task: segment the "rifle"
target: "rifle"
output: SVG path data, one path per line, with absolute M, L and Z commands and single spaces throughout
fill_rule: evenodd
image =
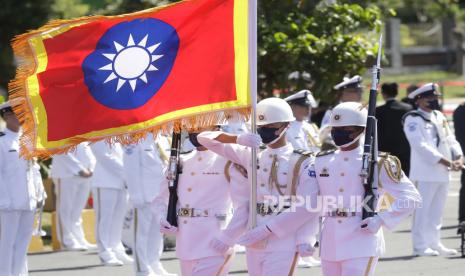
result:
M 465 258 L 465 222 L 462 222 L 459 224 L 458 231 L 460 233 L 461 239 L 461 257 L 464 258 Z
M 376 213 L 376 208 L 378 197 L 378 174 L 377 170 L 378 156 L 377 125 L 377 120 L 375 116 L 375 112 L 378 86 L 380 80 L 381 64 L 382 42 L 382 33 L 379 39 L 379 43 L 377 61 L 375 65 L 373 65 L 372 72 L 372 79 L 369 97 L 368 110 L 368 114 L 365 132 L 365 137 L 364 150 L 362 160 L 362 168 L 360 176 L 362 177 L 362 181 L 365 193 L 363 204 L 364 202 L 362 217 L 364 219 L 369 217 L 373 217 Z
M 169 200 L 167 212 L 167 220 L 171 225 L 176 227 L 178 226 L 177 217 L 177 204 L 178 198 L 177 191 L 177 187 L 179 179 L 180 167 L 180 160 L 179 156 L 181 147 L 181 132 L 173 132 L 172 136 L 171 151 L 169 160 L 168 171 L 168 176 Z

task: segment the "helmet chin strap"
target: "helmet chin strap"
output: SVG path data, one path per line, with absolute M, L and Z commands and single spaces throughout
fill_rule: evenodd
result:
M 363 132 L 362 132 L 350 142 L 343 145 L 337 146 L 339 148 L 345 148 L 350 146 L 357 142 L 359 139 L 360 141 L 361 136 L 365 133 Z
M 271 145 L 275 143 L 285 134 L 287 130 L 290 126 L 289 123 L 283 130 L 277 138 L 266 145 Z

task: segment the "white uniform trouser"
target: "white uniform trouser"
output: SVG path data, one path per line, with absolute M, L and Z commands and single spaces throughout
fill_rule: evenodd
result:
M 374 275 L 375 268 L 378 261 L 378 257 L 365 257 L 361 258 L 357 258 L 340 261 L 328 261 L 322 260 L 322 270 L 324 276 L 367 276 Z
M 56 183 L 57 203 L 57 232 L 60 243 L 65 247 L 73 247 L 79 245 L 84 245 L 86 242 L 82 226 L 81 214 L 86 205 L 89 196 L 90 188 L 90 180 L 86 178 L 76 177 L 70 177 L 68 178 L 60 178 L 54 179 L 54 183 Z
M 248 273 L 251 276 L 257 276 L 280 275 L 293 275 L 298 258 L 296 252 L 285 251 L 275 252 L 262 252 L 247 250 L 246 254 Z
M 151 272 L 151 265 L 158 266 L 160 261 L 160 257 L 163 251 L 163 236 L 159 230 L 159 221 L 157 220 L 155 212 L 151 208 L 150 204 L 147 204 L 142 207 L 136 208 L 134 210 L 134 241 L 133 246 L 134 264 L 137 275 L 147 275 Z
M 228 275 L 230 263 L 233 256 L 231 254 L 226 256 L 215 256 L 192 260 L 180 260 L 181 272 L 181 276 L 223 276 Z
M 427 248 L 436 248 L 441 244 L 440 239 L 440 230 L 442 226 L 442 218 L 449 187 L 449 182 L 417 182 L 417 188 L 422 198 L 422 205 L 420 208 L 416 208 L 413 220 L 412 237 L 414 250 L 423 250 Z
M 121 241 L 122 231 L 127 202 L 127 195 L 126 190 L 107 188 L 94 188 L 93 191 L 94 207 L 96 214 L 96 234 L 98 250 L 101 257 L 113 256 L 114 252 L 124 252 L 124 248 Z
M 32 236 L 33 231 L 34 215 L 34 211 L 10 210 L 12 211 L 0 210 L 0 275 L 5 276 L 24 276 L 28 274 L 27 269 L 27 254 L 28 246 Z

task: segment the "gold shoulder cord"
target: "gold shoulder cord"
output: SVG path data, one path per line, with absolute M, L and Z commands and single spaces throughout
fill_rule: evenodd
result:
M 230 182 L 231 178 L 230 173 L 229 169 L 230 170 L 232 163 L 232 161 L 228 160 L 225 165 L 224 170 L 224 174 L 227 181 L 228 182 Z
M 306 134 L 308 143 L 312 146 L 321 147 L 321 143 L 314 138 L 308 130 L 304 128 L 304 133 Z
M 298 182 L 300 169 L 302 164 L 308 157 L 307 155 L 301 155 L 298 160 L 294 166 L 293 173 L 292 183 L 291 190 L 291 196 L 295 196 L 297 191 L 297 184 Z
M 451 132 L 450 129 L 449 125 L 446 119 L 444 119 L 443 122 L 443 127 L 445 131 L 445 135 L 448 136 L 449 136 Z
M 166 164 L 168 164 L 169 160 L 169 156 L 167 155 L 165 151 L 162 147 L 159 142 L 156 142 L 157 147 L 159 154 L 161 158 L 165 163 Z
M 284 194 L 281 188 L 285 188 L 288 186 L 286 185 L 280 185 L 278 181 L 277 172 L 277 171 L 279 164 L 278 159 L 276 153 L 274 156 L 273 154 L 273 159 L 270 173 L 269 180 L 269 186 L 270 190 L 272 190 L 274 185 L 280 195 L 283 196 Z

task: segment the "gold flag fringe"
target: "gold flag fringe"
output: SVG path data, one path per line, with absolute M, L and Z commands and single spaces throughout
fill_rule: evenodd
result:
M 56 154 L 62 154 L 75 150 L 78 144 L 85 142 L 89 142 L 93 143 L 102 140 L 110 144 L 119 143 L 125 145 L 137 143 L 144 139 L 151 132 L 154 136 L 158 133 L 169 134 L 173 131 L 189 130 L 202 128 L 225 122 L 232 117 L 236 118 L 240 118 L 246 121 L 250 118 L 251 111 L 249 107 L 241 107 L 196 114 L 189 117 L 179 118 L 157 125 L 127 133 L 117 133 L 113 136 L 105 136 L 92 138 L 80 137 L 74 137 L 70 139 L 68 144 L 60 148 L 56 148 L 40 149 L 36 148 L 37 142 L 37 131 L 38 127 L 34 118 L 33 106 L 30 100 L 28 92 L 27 81 L 28 77 L 34 74 L 37 68 L 37 62 L 31 46 L 29 44 L 30 39 L 35 36 L 59 27 L 70 25 L 85 24 L 104 19 L 120 18 L 124 17 L 128 19 L 138 18 L 146 14 L 161 10 L 176 5 L 180 5 L 191 0 L 187 0 L 160 7 L 149 9 L 134 13 L 114 16 L 90 16 L 67 20 L 53 20 L 37 30 L 31 30 L 24 34 L 16 36 L 11 43 L 15 56 L 18 61 L 18 65 L 15 78 L 8 84 L 9 96 L 13 110 L 21 123 L 23 132 L 20 139 L 20 155 L 27 159 L 31 159 L 36 157 L 46 159 Z

